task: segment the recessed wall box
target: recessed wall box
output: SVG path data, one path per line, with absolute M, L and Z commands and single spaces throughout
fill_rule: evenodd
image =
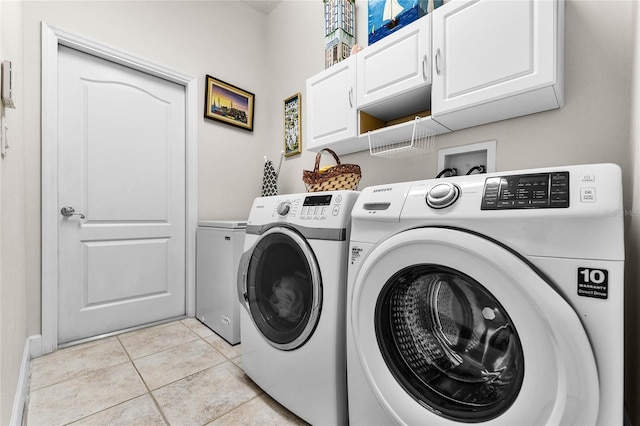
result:
M 496 172 L 496 140 L 492 141 L 482 142 L 438 150 L 438 170 L 442 170 L 448 168 L 455 168 L 457 171 L 457 175 L 464 175 L 471 171 L 471 169 L 483 165 L 486 173 Z
M 10 61 L 4 60 L 1 65 L 2 80 L 1 91 L 1 96 L 3 104 L 7 108 L 15 108 L 15 103 L 13 97 L 13 83 L 12 79 L 13 75 L 12 70 L 12 65 Z

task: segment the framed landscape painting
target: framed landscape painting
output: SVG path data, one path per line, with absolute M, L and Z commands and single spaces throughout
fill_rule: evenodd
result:
M 252 93 L 208 75 L 207 74 L 206 79 L 205 108 L 204 117 L 213 120 L 239 127 L 253 132 L 254 105 L 255 95 Z

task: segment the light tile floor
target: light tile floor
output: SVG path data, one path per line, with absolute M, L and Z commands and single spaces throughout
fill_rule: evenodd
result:
M 25 426 L 86 425 L 255 425 L 306 425 L 302 421 L 267 395 L 245 375 L 241 368 L 240 345 L 232 346 L 193 317 L 63 349 L 32 361 L 29 396 L 24 422 Z

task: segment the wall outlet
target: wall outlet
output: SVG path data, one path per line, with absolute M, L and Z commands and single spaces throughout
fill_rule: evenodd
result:
M 450 168 L 455 168 L 458 176 L 465 175 L 476 166 L 484 166 L 486 173 L 496 172 L 496 140 L 489 141 L 448 148 L 438 149 L 438 172 Z

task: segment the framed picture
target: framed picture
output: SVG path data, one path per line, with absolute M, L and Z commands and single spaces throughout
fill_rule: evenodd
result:
M 301 94 L 297 92 L 296 94 L 284 100 L 284 155 L 289 156 L 301 153 Z
M 207 74 L 206 79 L 205 108 L 204 117 L 210 119 L 215 120 L 251 131 L 253 131 L 254 105 L 255 97 L 253 93 L 246 91 L 235 86 L 217 79 Z
M 416 20 L 426 15 L 443 4 L 443 0 L 368 0 L 368 44 L 370 45 Z

